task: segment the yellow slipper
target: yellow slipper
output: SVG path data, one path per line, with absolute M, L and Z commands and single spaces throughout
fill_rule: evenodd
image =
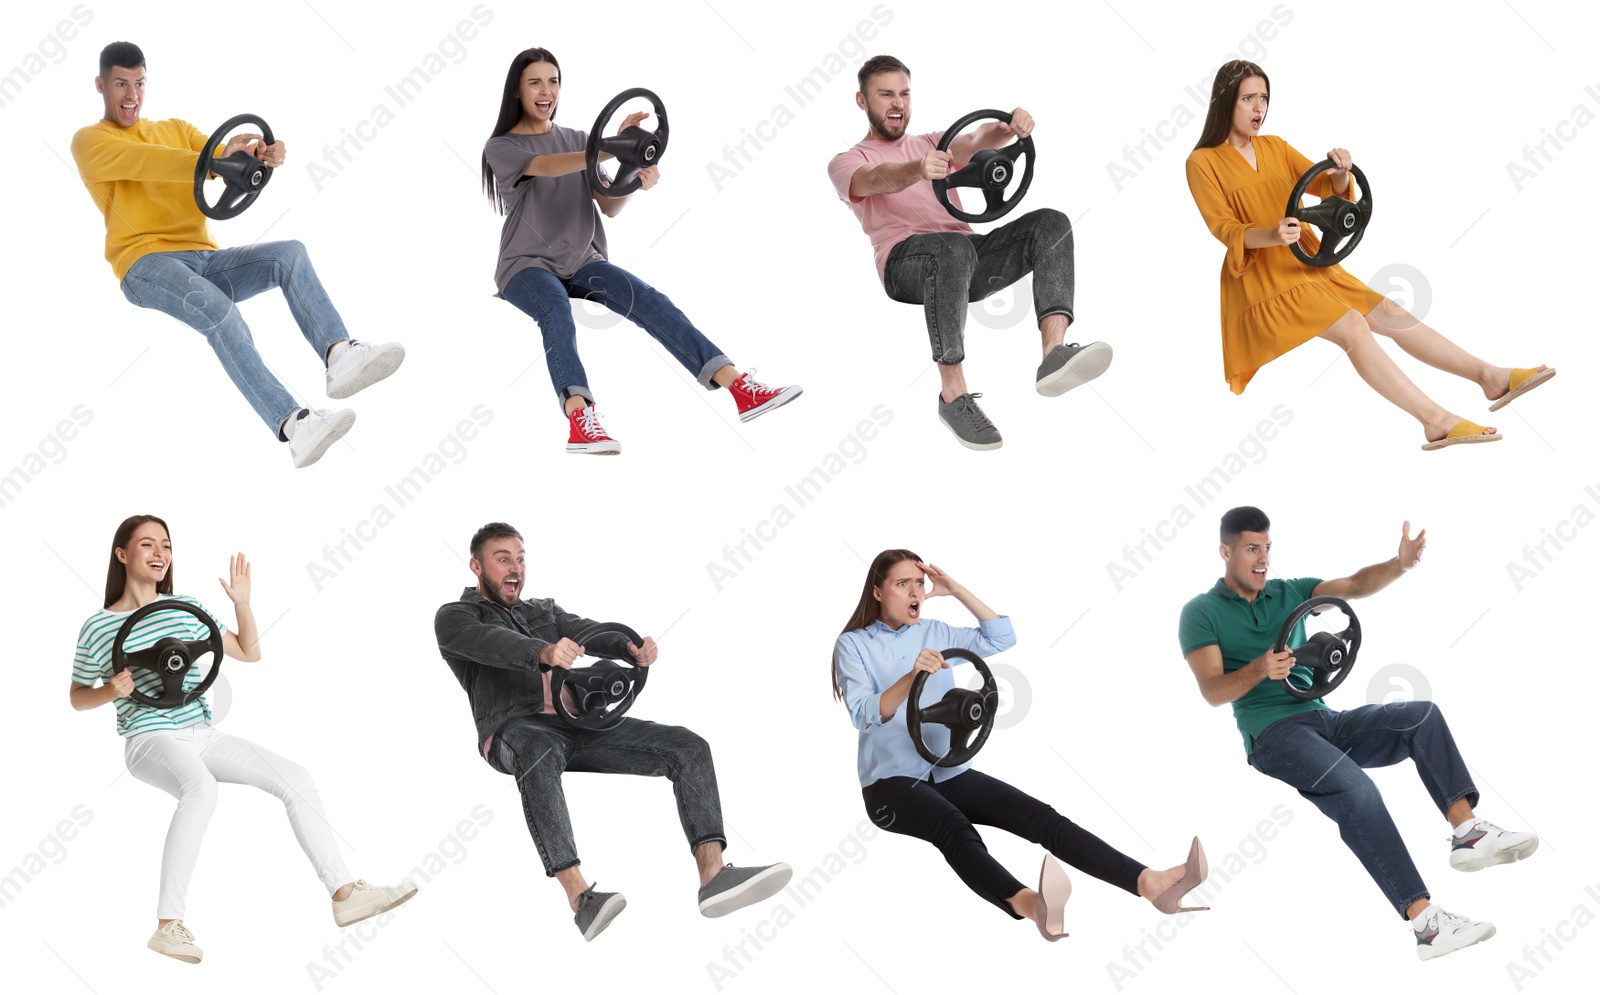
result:
M 1502 440 L 1503 436 L 1498 431 L 1485 435 L 1485 427 L 1470 421 L 1463 420 L 1454 425 L 1443 439 L 1427 442 L 1421 447 L 1425 452 L 1461 444 L 1484 443 Z
M 1489 408 L 1491 412 L 1499 410 L 1507 405 L 1516 398 L 1542 384 L 1555 376 L 1557 371 L 1552 366 L 1543 369 L 1519 368 L 1512 370 L 1509 382 L 1510 389 L 1505 395 L 1495 401 Z

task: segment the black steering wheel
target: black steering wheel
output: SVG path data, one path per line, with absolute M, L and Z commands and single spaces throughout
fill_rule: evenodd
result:
M 649 89 L 631 88 L 617 95 L 603 109 L 590 132 L 585 152 L 585 173 L 592 191 L 608 198 L 620 198 L 635 192 L 640 186 L 639 173 L 646 168 L 658 164 L 667 147 L 669 132 L 668 119 L 661 99 Z M 619 134 L 609 136 L 604 133 L 615 113 L 628 101 L 640 96 L 651 102 L 657 124 L 655 130 L 648 130 L 636 125 L 625 129 Z M 618 161 L 618 174 L 607 184 L 598 167 L 600 153 L 608 154 Z
M 1361 641 L 1360 625 L 1355 613 L 1344 600 L 1329 596 L 1319 596 L 1310 599 L 1297 606 L 1283 625 L 1273 646 L 1273 652 L 1282 652 L 1296 625 L 1308 615 L 1320 608 L 1333 607 L 1341 611 L 1348 621 L 1345 629 L 1338 633 L 1318 632 L 1311 635 L 1303 645 L 1294 649 L 1295 666 L 1310 668 L 1310 677 L 1292 672 L 1282 682 L 1283 689 L 1299 700 L 1311 700 L 1321 698 L 1336 689 L 1346 678 L 1353 668 Z
M 978 689 L 952 688 L 939 701 L 927 706 L 921 705 L 921 694 L 929 676 L 927 671 L 918 671 L 912 681 L 907 700 L 906 724 L 917 751 L 928 762 L 941 767 L 955 767 L 969 762 L 983 746 L 993 729 L 998 701 L 998 687 L 990 668 L 980 656 L 966 649 L 953 648 L 942 651 L 946 661 L 959 660 L 974 664 L 984 681 Z M 943 725 L 949 729 L 951 746 L 943 756 L 934 753 L 923 740 L 922 729 L 924 723 Z
M 204 694 L 219 676 L 224 650 L 223 638 L 214 620 L 203 610 L 187 602 L 175 600 L 158 600 L 136 610 L 124 621 L 115 638 L 112 650 L 113 674 L 132 668 L 150 670 L 162 681 L 162 692 L 157 698 L 135 689 L 128 697 L 138 705 L 167 710 L 189 704 Z M 208 627 L 209 635 L 205 640 L 182 640 L 175 637 L 164 637 L 145 649 L 127 652 L 124 644 L 138 623 L 151 615 L 164 611 L 186 612 L 198 618 Z M 206 653 L 213 655 L 210 670 L 193 690 L 185 692 L 183 686 L 195 660 Z
M 551 692 L 555 711 L 569 726 L 593 732 L 609 730 L 620 723 L 646 682 L 648 670 L 631 659 L 624 661 L 602 656 L 595 664 L 580 668 L 552 668 Z M 579 634 L 574 641 L 585 646 L 595 637 L 607 633 L 619 633 L 626 636 L 635 646 L 642 646 L 643 640 L 633 629 L 620 623 L 597 623 Z M 563 696 L 563 686 L 571 691 L 576 703 L 576 711 L 569 710 Z
M 243 124 L 253 124 L 259 128 L 265 144 L 275 144 L 271 127 L 259 116 L 246 113 L 230 118 L 213 133 L 201 153 L 194 173 L 194 196 L 198 207 L 208 218 L 226 220 L 237 216 L 253 203 L 267 184 L 274 169 L 253 154 L 241 150 L 223 158 L 217 158 L 214 153 L 231 131 Z M 203 187 L 206 180 L 212 173 L 224 180 L 224 191 L 215 206 L 207 203 Z
M 1300 201 L 1312 181 L 1323 172 L 1336 167 L 1331 159 L 1325 159 L 1310 167 L 1301 177 L 1291 193 L 1284 216 L 1314 225 L 1321 231 L 1321 244 L 1315 256 L 1307 254 L 1296 241 L 1289 246 L 1299 262 L 1317 267 L 1326 267 L 1338 264 L 1347 258 L 1361 240 L 1372 216 L 1373 204 L 1371 190 L 1361 169 L 1353 164 L 1350 171 L 1359 187 L 1362 199 L 1353 202 L 1340 195 L 1332 195 L 1309 207 L 1301 206 Z
M 976 152 L 968 163 L 941 178 L 932 181 L 934 195 L 953 217 L 971 223 L 994 221 L 1002 217 L 1019 205 L 1031 182 L 1036 155 L 1031 134 L 1000 149 L 985 148 Z M 994 109 L 970 112 L 947 129 L 936 146 L 939 151 L 945 151 L 965 128 L 980 120 L 995 119 L 1008 124 L 1012 122 L 1012 113 Z M 969 187 L 982 189 L 987 209 L 979 214 L 966 212 L 952 204 L 948 192 L 949 187 Z M 1017 160 L 1025 155 L 1026 160 L 1020 185 L 1008 200 L 1004 193 L 1017 171 Z

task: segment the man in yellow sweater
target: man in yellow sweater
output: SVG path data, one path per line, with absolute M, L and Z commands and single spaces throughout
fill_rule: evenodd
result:
M 298 241 L 267 242 L 220 250 L 192 195 L 195 168 L 209 137 L 179 118 L 150 122 L 141 118 L 146 88 L 145 57 L 137 45 L 117 41 L 102 49 L 96 87 L 104 102 L 104 119 L 75 133 L 71 149 L 82 179 L 107 222 L 106 255 L 129 302 L 168 313 L 204 335 L 237 388 L 280 441 L 288 442 L 295 467 L 310 466 L 355 423 L 353 410 L 330 411 L 301 407 L 263 363 L 235 303 L 280 286 L 299 329 L 326 364 L 328 396 L 342 399 L 392 374 L 405 356 L 398 342 L 373 346 L 349 338 L 341 319 L 315 273 L 304 246 Z M 218 155 L 250 151 L 270 167 L 282 166 L 286 154 L 282 141 L 267 146 L 260 134 L 234 135 Z

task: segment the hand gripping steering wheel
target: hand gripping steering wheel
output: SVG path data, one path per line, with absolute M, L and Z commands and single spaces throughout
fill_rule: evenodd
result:
M 1301 177 L 1291 193 L 1284 216 L 1314 225 L 1321 231 L 1321 244 L 1315 256 L 1307 254 L 1296 241 L 1289 246 L 1297 259 L 1306 264 L 1317 267 L 1333 266 L 1347 258 L 1361 240 L 1372 216 L 1373 204 L 1371 191 L 1364 173 L 1353 163 L 1350 171 L 1359 187 L 1362 199 L 1353 202 L 1340 195 L 1332 195 L 1309 207 L 1301 206 L 1300 201 L 1312 181 L 1323 172 L 1336 167 L 1331 159 L 1325 159 L 1310 167 Z
M 166 709 L 180 707 L 197 699 L 207 691 L 219 676 L 224 649 L 223 638 L 214 620 L 203 610 L 187 602 L 175 600 L 158 600 L 136 610 L 123 622 L 112 644 L 113 674 L 132 668 L 150 670 L 162 681 L 162 693 L 155 697 L 138 690 L 131 691 L 129 698 L 137 704 L 148 707 Z M 149 616 L 164 611 L 186 612 L 201 620 L 210 631 L 206 640 L 184 640 L 174 637 L 163 637 L 147 648 L 132 652 L 126 651 L 125 644 L 137 624 Z M 206 653 L 213 655 L 210 670 L 193 690 L 185 692 L 183 686 L 195 660 Z
M 998 687 L 990 668 L 980 656 L 966 649 L 953 648 L 942 651 L 946 661 L 959 660 L 974 664 L 984 681 L 978 689 L 953 688 L 935 703 L 925 706 L 921 704 L 921 694 L 929 676 L 927 671 L 918 671 L 912 681 L 906 704 L 906 724 L 918 753 L 928 762 L 941 767 L 955 767 L 969 762 L 983 746 L 993 729 L 998 703 Z M 926 722 L 949 728 L 951 743 L 949 750 L 941 757 L 924 743 L 922 728 Z
M 667 147 L 669 134 L 668 119 L 660 98 L 647 88 L 631 88 L 617 95 L 603 109 L 590 132 L 585 152 L 585 174 L 592 190 L 604 197 L 618 198 L 630 195 L 640 187 L 639 173 L 644 169 L 658 164 Z M 635 125 L 625 129 L 619 134 L 607 136 L 605 131 L 616 112 L 628 101 L 640 96 L 651 102 L 657 124 L 653 131 Z M 607 184 L 599 169 L 599 157 L 602 152 L 618 160 L 618 174 Z
M 569 726 L 593 732 L 607 731 L 619 725 L 645 684 L 649 670 L 633 661 L 601 657 L 595 664 L 580 668 L 552 668 L 551 692 L 555 711 Z M 620 623 L 597 623 L 579 634 L 574 641 L 585 646 L 595 637 L 607 633 L 619 633 L 626 636 L 635 646 L 642 646 L 643 640 L 634 630 Z M 571 692 L 576 704 L 576 711 L 569 709 L 564 699 L 563 688 Z
M 213 133 L 202 151 L 194 173 L 194 196 L 198 207 L 208 218 L 226 220 L 237 216 L 254 203 L 270 178 L 273 168 L 251 153 L 242 150 L 223 158 L 216 158 L 215 152 L 231 131 L 243 124 L 252 124 L 259 127 L 264 145 L 274 144 L 271 127 L 259 116 L 246 113 L 230 118 Z M 213 173 L 224 180 L 224 191 L 215 205 L 208 204 L 203 189 L 205 181 Z
M 1311 672 L 1308 684 L 1306 677 L 1293 672 L 1281 682 L 1285 691 L 1302 701 L 1321 698 L 1336 689 L 1346 678 L 1353 668 L 1361 641 L 1361 632 L 1359 622 L 1350 606 L 1341 599 L 1329 596 L 1312 597 L 1298 606 L 1284 623 L 1273 646 L 1273 652 L 1282 652 L 1296 625 L 1316 609 L 1327 606 L 1339 609 L 1347 619 L 1347 626 L 1340 633 L 1319 632 L 1312 634 L 1303 645 L 1293 650 L 1296 667 L 1308 667 Z
M 1036 155 L 1031 134 L 1000 149 L 985 148 L 976 152 L 968 163 L 941 178 L 932 181 L 934 195 L 952 216 L 969 223 L 988 222 L 1002 218 L 1019 204 L 1031 183 Z M 994 119 L 1010 124 L 1012 113 L 993 109 L 970 112 L 947 129 L 936 146 L 939 151 L 947 151 L 957 136 L 966 128 L 979 120 Z M 967 212 L 953 205 L 948 193 L 949 187 L 970 187 L 983 190 L 987 210 L 976 214 Z M 1017 160 L 1025 155 L 1026 160 L 1020 185 L 1008 200 L 1004 193 L 1017 171 Z

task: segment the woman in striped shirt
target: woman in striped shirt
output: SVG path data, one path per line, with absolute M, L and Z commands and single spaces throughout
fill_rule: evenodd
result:
M 249 663 L 260 659 L 257 628 L 250 605 L 250 565 L 242 552 L 231 557 L 228 580 L 218 580 L 235 609 L 237 631 L 230 631 L 194 598 L 173 595 L 172 544 L 166 523 L 156 516 L 142 515 L 126 518 L 115 534 L 108 568 L 104 607 L 89 618 L 80 631 L 74 660 L 71 702 L 79 711 L 114 702 L 128 770 L 138 779 L 168 792 L 179 801 L 163 847 L 157 927 L 148 948 L 188 963 L 198 963 L 203 955 L 182 920 L 187 888 L 206 827 L 215 808 L 218 782 L 245 783 L 269 792 L 282 801 L 297 839 L 331 894 L 335 921 L 344 927 L 392 908 L 414 895 L 417 886 L 377 887 L 352 879 L 339 852 L 312 778 L 302 767 L 249 742 L 215 730 L 210 702 L 202 695 L 177 708 L 159 708 L 138 703 L 129 696 L 135 691 L 159 696 L 163 683 L 153 671 L 130 668 L 113 674 L 113 645 L 129 614 L 160 599 L 188 603 L 211 616 L 222 636 L 225 655 Z M 210 633 L 202 619 L 181 610 L 155 611 L 136 623 L 123 645 L 126 652 L 139 651 L 169 637 L 204 641 Z M 182 689 L 193 692 L 205 674 L 194 666 L 185 677 Z

